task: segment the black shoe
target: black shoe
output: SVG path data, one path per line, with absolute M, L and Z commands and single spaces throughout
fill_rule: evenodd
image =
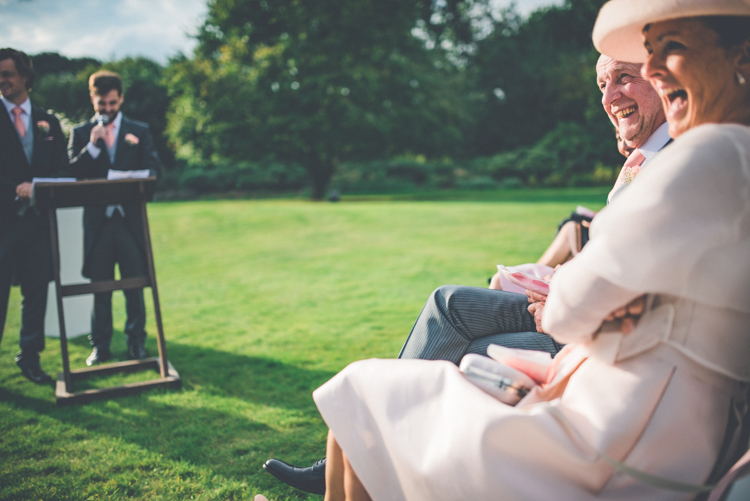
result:
M 100 348 L 94 347 L 92 352 L 86 360 L 86 365 L 91 366 L 108 361 L 112 358 L 111 352 L 107 349 Z
M 42 370 L 39 363 L 38 356 L 34 357 L 25 357 L 20 353 L 16 358 L 16 363 L 21 370 L 22 375 L 32 382 L 39 384 L 47 384 L 52 382 L 52 377 Z
M 270 459 L 262 466 L 265 470 L 281 481 L 299 490 L 310 493 L 324 495 L 326 490 L 325 481 L 325 474 L 326 458 L 324 457 L 313 465 L 311 467 L 303 468 L 296 467 L 275 459 Z
M 149 357 L 149 355 L 142 343 L 135 343 L 129 347 L 129 355 L 131 359 L 136 360 L 141 360 Z

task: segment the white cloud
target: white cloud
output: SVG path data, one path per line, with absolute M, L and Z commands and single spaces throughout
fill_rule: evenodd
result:
M 162 63 L 178 52 L 189 54 L 195 46 L 195 40 L 190 36 L 196 32 L 207 11 L 206 0 L 0 0 L 0 18 L 4 27 L 0 32 L 0 47 L 10 46 L 32 54 L 46 51 L 57 52 L 69 57 L 93 57 L 103 60 L 118 59 L 128 56 L 145 56 Z
M 196 33 L 207 12 L 206 0 L 0 0 L 0 17 L 2 24 L 0 31 L 0 47 L 13 47 L 31 54 L 42 52 L 58 52 L 69 57 L 92 57 L 102 60 L 119 59 L 128 56 L 145 56 L 163 64 L 172 56 L 179 52 L 190 54 L 195 46 L 195 40 L 190 36 Z M 514 0 L 519 13 L 526 15 L 542 6 L 554 4 L 561 5 L 564 0 Z M 507 7 L 513 0 L 493 0 L 496 7 Z
M 532 12 L 544 6 L 555 5 L 561 6 L 564 2 L 564 0 L 493 0 L 494 8 L 505 8 L 514 2 L 517 12 L 523 16 L 527 16 Z

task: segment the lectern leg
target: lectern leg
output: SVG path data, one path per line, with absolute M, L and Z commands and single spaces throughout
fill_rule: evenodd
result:
M 166 347 L 165 337 L 164 337 L 157 284 L 155 274 L 155 269 L 152 250 L 146 205 L 145 192 L 143 184 L 141 182 L 141 210 L 146 248 L 146 252 L 147 264 L 152 293 L 154 308 L 154 315 L 156 324 L 159 356 L 160 362 L 160 373 L 162 378 L 169 377 L 169 366 Z
M 63 378 L 66 392 L 72 392 L 72 382 L 69 364 L 69 357 L 68 353 L 63 304 L 63 299 L 60 270 L 59 244 L 57 228 L 56 208 L 53 203 L 48 210 L 50 227 L 51 247 L 56 293 L 61 349 L 63 369 Z

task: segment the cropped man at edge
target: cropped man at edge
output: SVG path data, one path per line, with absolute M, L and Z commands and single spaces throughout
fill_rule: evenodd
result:
M 53 280 L 53 269 L 48 217 L 29 204 L 32 198 L 32 178 L 37 177 L 59 177 L 67 166 L 64 137 L 58 119 L 32 104 L 28 96 L 36 77 L 30 59 L 25 53 L 10 48 L 2 48 L 0 52 L 0 93 L 3 106 L 0 113 L 0 340 L 4 329 L 11 285 L 14 278 L 20 284 L 23 297 L 19 342 L 21 351 L 16 357 L 16 363 L 25 377 L 36 384 L 50 383 L 52 378 L 41 369 L 39 354 L 45 347 L 44 322 L 49 281 Z
M 68 151 L 71 171 L 78 178 L 107 178 L 110 170 L 121 171 L 147 170 L 152 177 L 160 174 L 160 163 L 148 125 L 124 116 L 120 110 L 124 99 L 121 75 L 107 71 L 100 71 L 91 75 L 89 82 L 90 98 L 96 114 L 93 118 L 75 127 L 70 139 Z M 83 275 L 95 281 L 113 280 L 115 263 L 119 265 L 121 278 L 128 278 L 146 275 L 145 241 L 139 204 L 132 204 L 88 207 L 84 208 L 84 256 Z M 112 292 L 95 293 L 90 341 L 94 349 L 86 362 L 89 366 L 112 359 L 110 345 L 113 331 L 111 305 Z M 142 359 L 148 356 L 145 347 L 146 333 L 145 329 L 146 315 L 142 288 L 124 291 L 127 317 L 124 330 L 127 338 L 129 358 Z
M 458 364 L 466 353 L 486 355 L 488 345 L 493 344 L 514 348 L 545 351 L 555 355 L 563 347 L 542 331 L 540 324 L 546 298 L 542 296 L 528 296 L 511 292 L 466 286 L 446 285 L 438 288 L 431 294 L 398 357 L 407 359 L 448 360 Z M 608 203 L 631 183 L 640 171 L 670 140 L 666 119 L 659 96 L 650 84 L 640 76 L 641 65 L 616 61 L 602 54 L 597 63 L 597 83 L 602 92 L 602 106 L 628 148 L 635 148 L 626 161 L 608 198 Z M 325 493 L 325 458 L 307 468 L 299 468 L 272 458 L 263 467 L 278 479 L 303 491 L 315 493 Z

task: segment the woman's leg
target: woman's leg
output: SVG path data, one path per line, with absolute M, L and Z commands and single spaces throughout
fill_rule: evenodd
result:
M 575 256 L 580 252 L 581 248 L 581 224 L 571 221 L 564 226 L 570 225 L 570 229 L 566 230 L 568 240 L 568 244 L 570 251 L 570 259 Z
M 326 487 L 325 501 L 373 501 L 369 495 L 355 473 L 345 455 L 338 444 L 332 432 L 329 429 L 327 444 Z
M 578 238 L 578 224 L 572 220 L 563 225 L 553 241 L 537 263 L 555 268 L 554 267 L 559 264 L 562 264 L 578 251 L 577 244 Z
M 491 279 L 488 289 L 498 290 L 503 290 L 501 279 L 501 273 L 497 272 Z

